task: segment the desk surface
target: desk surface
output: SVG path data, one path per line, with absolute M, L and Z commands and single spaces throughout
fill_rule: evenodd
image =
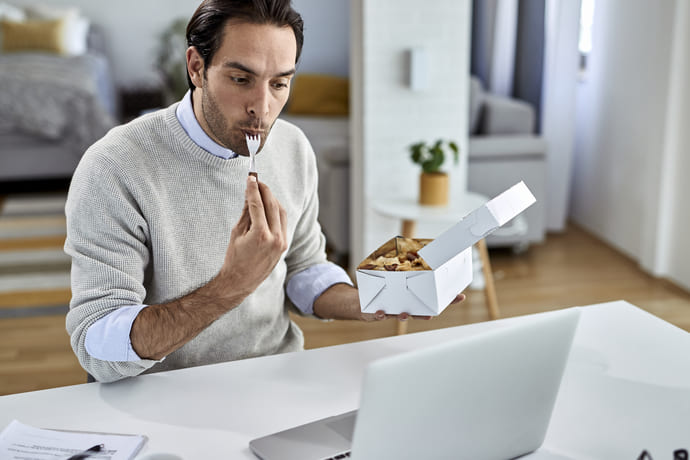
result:
M 150 440 L 141 455 L 153 452 L 169 452 L 185 459 L 253 459 L 247 444 L 253 438 L 309 421 L 358 407 L 360 380 L 367 364 L 375 359 L 454 338 L 472 335 L 518 321 L 529 321 L 534 315 L 526 316 L 300 352 L 142 376 L 110 384 L 86 384 L 0 397 L 0 431 L 14 419 L 36 427 L 146 434 Z M 585 307 L 544 446 L 528 458 L 635 459 L 645 448 L 656 458 L 672 458 L 673 449 L 690 447 L 688 424 L 690 417 L 690 334 L 625 302 L 620 301 Z

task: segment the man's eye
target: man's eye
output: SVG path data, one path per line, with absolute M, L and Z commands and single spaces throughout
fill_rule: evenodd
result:
M 246 84 L 248 81 L 248 79 L 244 77 L 240 77 L 232 76 L 230 77 L 231 81 L 232 81 L 237 84 Z
M 284 89 L 288 87 L 288 84 L 283 82 L 277 82 L 273 84 L 273 87 L 277 89 Z

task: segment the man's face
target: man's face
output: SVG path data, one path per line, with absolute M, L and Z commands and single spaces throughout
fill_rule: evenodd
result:
M 204 73 L 203 62 L 194 48 L 188 50 L 187 56 L 190 75 L 196 88 L 193 94 L 195 115 L 204 130 L 215 141 L 241 155 L 248 155 L 245 138 L 246 134 L 261 134 L 261 148 L 272 126 L 288 99 L 291 79 L 295 72 L 296 42 L 294 33 L 290 27 L 229 22 L 225 27 L 223 41 Z

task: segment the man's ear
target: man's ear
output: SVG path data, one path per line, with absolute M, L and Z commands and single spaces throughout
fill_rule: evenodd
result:
M 202 56 L 198 52 L 195 47 L 191 46 L 186 50 L 186 56 L 187 70 L 192 81 L 196 88 L 201 88 L 203 84 L 203 80 L 204 64 Z

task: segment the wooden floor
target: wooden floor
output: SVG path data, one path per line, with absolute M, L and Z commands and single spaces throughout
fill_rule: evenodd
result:
M 527 252 L 517 255 L 508 250 L 491 250 L 491 258 L 502 317 L 512 317 L 577 305 L 583 305 L 621 299 L 628 301 L 690 332 L 690 294 L 665 281 L 653 278 L 641 272 L 636 264 L 575 226 L 570 226 L 566 232 L 549 236 L 544 244 L 530 246 Z M 0 395 L 84 383 L 86 375 L 77 362 L 71 350 L 64 326 L 64 315 L 0 320 Z M 314 319 L 296 318 L 306 334 L 306 348 L 312 348 L 387 336 L 395 333 L 396 325 L 394 321 L 366 324 L 355 322 L 322 322 Z M 482 292 L 469 290 L 465 302 L 448 309 L 439 317 L 428 321 L 410 321 L 409 332 L 446 327 L 489 320 Z M 68 302 L 69 292 L 50 292 L 50 299 Z M 11 299 L 3 298 L 0 307 L 12 303 Z

